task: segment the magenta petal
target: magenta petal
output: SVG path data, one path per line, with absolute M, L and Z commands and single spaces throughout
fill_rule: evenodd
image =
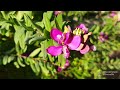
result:
M 68 33 L 66 33 L 65 36 L 64 44 L 66 44 L 70 43 L 73 37 L 70 32 Z
M 80 24 L 78 27 L 79 28 L 81 29 L 86 27 L 85 26 L 84 24 Z
M 59 41 L 62 36 L 62 32 L 56 28 L 53 28 L 50 33 L 51 38 L 57 42 L 59 42 Z
M 85 28 L 87 27 L 83 24 L 80 24 L 78 27 L 78 28 L 83 30 L 84 33 L 88 33 L 88 28 Z
M 63 70 L 61 67 L 58 67 L 57 71 L 60 72 Z
M 65 65 L 65 67 L 68 67 L 70 64 L 70 62 L 67 58 Z
M 70 49 L 73 50 L 77 49 L 79 46 L 81 42 L 81 37 L 79 36 L 74 36 L 72 40 L 69 44 L 67 44 Z
M 64 11 L 54 11 L 54 14 L 57 15 L 63 12 Z
M 113 12 L 110 14 L 110 17 L 114 17 L 116 14 L 117 13 Z
M 80 51 L 81 54 L 86 54 L 90 49 L 91 48 L 87 45 L 81 50 Z
M 70 54 L 69 50 L 68 50 L 67 46 L 63 46 L 63 53 L 65 58 L 69 58 Z
M 104 32 L 100 32 L 100 36 L 104 36 L 106 34 Z
M 47 53 L 51 54 L 53 56 L 57 56 L 61 54 L 62 52 L 62 48 L 64 47 L 60 46 L 51 46 L 46 49 L 47 51 Z

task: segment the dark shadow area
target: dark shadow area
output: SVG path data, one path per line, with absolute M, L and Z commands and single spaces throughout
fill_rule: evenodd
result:
M 38 79 L 38 78 L 34 73 L 29 66 L 27 66 L 23 68 L 22 67 L 18 69 L 12 64 L 8 64 L 4 66 L 2 65 L 0 65 L 0 79 Z

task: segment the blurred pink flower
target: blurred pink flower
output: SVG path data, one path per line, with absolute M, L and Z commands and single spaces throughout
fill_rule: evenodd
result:
M 90 45 L 90 49 L 93 51 L 96 51 L 96 47 L 97 46 L 93 45 L 91 47 Z
M 111 17 L 113 17 L 118 14 L 117 13 L 116 11 L 111 11 L 110 16 Z
M 56 16 L 61 13 L 63 13 L 63 11 L 54 11 L 54 13 Z
M 100 34 L 98 38 L 101 42 L 106 42 L 104 41 L 108 40 L 108 35 L 102 32 L 100 32 Z

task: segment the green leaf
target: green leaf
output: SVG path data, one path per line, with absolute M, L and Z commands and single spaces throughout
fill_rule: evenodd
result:
M 23 64 L 23 59 L 20 57 L 18 57 L 17 60 L 18 64 L 22 67 L 25 67 L 25 64 Z
M 24 15 L 24 12 L 22 11 L 18 11 L 16 17 L 16 19 L 20 21 Z
M 3 59 L 3 65 L 6 65 L 8 61 L 8 56 L 4 56 Z
M 39 57 L 43 57 L 41 58 L 46 59 L 47 55 L 46 48 L 47 50 L 47 43 L 48 43 L 46 39 L 45 41 L 43 41 L 39 44 L 41 44 L 41 51 L 39 55 Z
M 52 38 L 50 36 L 50 32 L 48 32 L 45 28 L 44 30 L 44 36 L 47 38 Z
M 114 68 L 118 70 L 120 70 L 120 65 L 114 65 Z
M 103 65 L 101 67 L 102 70 L 107 70 L 107 67 Z
M 25 38 L 31 37 L 31 38 L 35 37 L 33 35 L 33 31 L 26 31 L 26 37 Z
M 62 30 L 63 22 L 62 14 L 59 14 L 56 18 L 56 24 L 57 24 L 59 29 Z
M 25 43 L 26 45 L 25 40 L 25 28 L 24 28 L 20 26 L 14 25 L 15 31 L 16 31 L 14 37 L 15 44 L 18 44 L 18 41 L 21 48 L 21 50 L 22 48 L 25 52 L 26 50 L 25 51 L 26 47 Z
M 5 35 L 6 34 L 6 30 L 4 29 L 0 29 L 0 33 L 1 35 Z
M 58 56 L 58 62 L 60 62 L 60 65 L 63 69 L 66 62 L 66 57 L 65 59 L 63 54 L 62 54 Z
M 108 68 L 112 69 L 111 70 L 115 68 L 111 65 L 109 63 L 108 66 L 107 64 Z
M 47 64 L 48 65 L 46 65 L 49 70 L 52 71 L 52 67 L 48 61 Z
M 34 31 L 34 30 L 31 26 L 27 26 L 22 22 L 18 21 L 18 23 L 21 24 L 19 25 L 23 27 L 28 31 Z
M 118 50 L 118 48 L 113 46 L 112 48 L 114 51 Z
M 39 64 L 41 68 L 43 75 L 48 76 L 49 72 L 45 66 L 43 66 L 43 62 L 40 61 Z
M 9 11 L 7 15 L 14 15 L 16 12 L 17 11 Z
M 35 56 L 40 52 L 41 48 L 38 48 L 34 50 L 29 56 L 30 57 L 34 57 Z
M 46 38 L 42 36 L 41 37 L 39 36 L 40 37 L 35 37 L 29 40 L 29 44 L 31 44 L 38 41 L 40 42 L 45 40 Z
M 83 78 L 74 72 L 72 72 L 77 79 L 81 79 Z
M 32 32 L 33 33 L 26 32 L 25 43 L 28 44 L 29 44 L 29 40 L 37 36 L 36 34 L 32 35 L 34 33 Z
M 29 60 L 31 59 L 28 58 L 26 58 L 24 59 L 26 64 L 29 65 L 30 65 L 29 61 L 30 62 Z
M 110 62 L 110 64 L 113 64 L 114 63 L 114 59 L 111 59 Z
M 8 22 L 4 20 L 2 21 L 0 21 L 0 26 L 4 25 L 4 24 Z
M 19 64 L 15 61 L 14 64 L 16 67 L 16 68 L 20 68 Z
M 8 60 L 8 64 L 9 63 L 15 59 L 15 57 L 13 56 L 9 56 Z
M 46 13 L 44 13 L 43 16 L 43 22 L 45 26 L 45 29 L 50 32 L 51 30 L 51 24 L 49 19 L 48 18 Z
M 31 11 L 23 11 L 23 13 L 27 15 L 31 18 L 32 18 L 33 14 L 33 12 Z
M 93 32 L 96 27 L 96 25 L 92 26 L 89 30 L 91 32 Z
M 47 16 L 50 21 L 51 17 L 52 19 L 53 11 L 47 11 Z
M 42 32 L 42 27 L 37 25 L 37 23 L 36 25 L 28 15 L 24 14 L 24 18 L 25 16 L 26 18 L 29 22 L 30 23 L 32 23 L 29 25 L 32 25 L 34 29 L 40 30 L 39 31 L 42 36 L 43 35 Z
M 25 33 L 24 33 L 19 37 L 19 41 L 21 49 L 25 49 L 26 48 L 25 41 Z
M 112 26 L 114 23 L 112 18 L 105 18 L 106 24 L 107 25 L 111 24 Z
M 44 27 L 43 21 L 39 22 L 34 23 L 39 26 L 41 26 L 41 28 L 45 28 Z
M 100 28 L 101 27 L 97 25 L 94 31 L 92 32 L 95 33 L 99 33 Z
M 95 68 L 94 75 L 94 79 L 97 79 L 101 71 L 100 69 Z
M 103 32 L 107 32 L 111 30 L 113 26 L 113 25 L 110 24 L 105 26 L 104 27 L 101 31 Z
M 52 57 L 52 56 L 48 54 L 48 57 L 51 62 L 54 62 L 54 57 Z
M 74 15 L 74 12 L 73 11 L 69 11 L 67 15 L 68 17 Z
M 18 11 L 16 17 L 16 19 L 20 21 L 24 15 L 25 14 L 27 14 L 31 19 L 32 17 L 32 11 Z
M 10 36 L 10 31 L 7 31 L 5 35 L 8 37 Z
M 6 11 L 1 11 L 2 16 L 3 14 L 4 19 L 6 19 L 7 21 L 8 18 L 5 12 Z
M 24 15 L 25 24 L 27 27 L 31 27 L 32 25 L 31 21 L 25 16 Z
M 34 65 L 31 61 L 30 64 L 30 66 L 34 73 L 38 73 L 37 72 L 35 65 L 35 63 Z
M 25 35 L 25 28 L 24 28 L 20 26 L 14 25 L 15 31 L 14 40 L 17 45 L 18 42 L 20 38 L 21 40 L 20 36 L 21 38 L 24 33 Z
M 10 23 L 4 22 L 1 27 L 1 29 L 5 29 L 4 28 L 7 30 L 9 30 L 10 26 L 12 26 L 12 24 Z
M 52 76 L 55 76 L 56 70 L 54 67 L 51 63 L 47 62 L 46 66 L 49 71 L 51 72 Z
M 55 20 L 54 20 L 52 21 L 51 22 L 51 27 L 56 27 Z
M 20 49 L 19 44 L 18 42 L 15 46 L 16 52 L 20 54 Z
M 36 62 L 35 65 L 37 72 L 40 72 L 40 67 L 38 62 Z

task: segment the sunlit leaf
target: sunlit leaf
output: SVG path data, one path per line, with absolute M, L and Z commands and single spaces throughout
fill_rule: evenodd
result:
M 3 61 L 3 65 L 6 65 L 8 61 L 8 56 L 4 56 Z
M 48 18 L 46 13 L 44 13 L 43 16 L 43 22 L 45 26 L 46 30 L 50 32 L 51 31 L 51 27 L 50 20 Z
M 34 57 L 40 52 L 41 48 L 38 48 L 34 50 L 29 56 L 30 57 Z

